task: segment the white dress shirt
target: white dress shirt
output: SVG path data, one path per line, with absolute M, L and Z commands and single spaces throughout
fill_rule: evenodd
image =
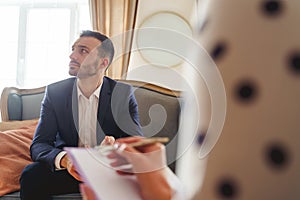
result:
M 98 105 L 99 101 L 99 97 L 102 84 L 97 88 L 89 98 L 85 97 L 81 91 L 79 87 L 77 81 L 77 87 L 78 109 L 78 120 L 79 124 L 78 125 L 79 129 L 78 131 L 79 137 L 79 141 L 78 146 L 81 147 L 93 147 L 97 145 L 96 133 L 97 121 Z M 55 165 L 56 169 L 64 169 L 60 167 L 60 162 L 62 158 L 66 153 L 67 152 L 63 151 L 56 156 L 55 161 Z
M 77 144 L 81 147 L 93 147 L 97 145 L 96 133 L 97 117 L 98 106 L 100 90 L 101 86 L 99 86 L 89 98 L 85 97 L 77 85 L 78 101 L 78 106 L 79 128 L 79 144 Z

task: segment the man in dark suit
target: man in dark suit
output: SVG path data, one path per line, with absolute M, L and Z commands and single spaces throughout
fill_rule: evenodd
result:
M 81 178 L 68 158 L 67 153 L 62 149 L 65 147 L 92 147 L 101 143 L 112 144 L 115 138 L 119 138 L 134 135 L 142 135 L 138 116 L 137 103 L 133 93 L 132 87 L 126 84 L 120 83 L 104 76 L 105 72 L 112 61 L 114 53 L 114 48 L 110 39 L 100 33 L 91 31 L 84 31 L 72 47 L 72 52 L 70 56 L 69 74 L 77 77 L 70 78 L 47 86 L 41 110 L 40 120 L 38 124 L 30 150 L 33 163 L 25 167 L 22 173 L 20 180 L 21 189 L 20 192 L 21 199 L 40 200 L 51 199 L 51 195 L 59 194 L 74 193 L 79 192 L 78 186 L 81 182 Z

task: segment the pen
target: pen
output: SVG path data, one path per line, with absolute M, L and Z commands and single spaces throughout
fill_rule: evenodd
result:
M 144 138 L 140 141 L 131 143 L 126 143 L 126 145 L 133 147 L 139 147 L 148 145 L 153 144 L 158 142 L 161 143 L 167 143 L 169 140 L 169 138 L 165 137 L 153 137 L 149 138 Z M 116 150 L 119 148 L 119 145 L 117 144 L 113 145 L 109 145 L 99 146 L 95 147 L 97 150 L 102 152 L 103 153 L 107 151 Z
M 127 144 L 129 146 L 133 147 L 137 147 L 144 146 L 152 144 L 159 142 L 160 143 L 167 143 L 169 140 L 169 138 L 165 137 L 153 137 L 149 138 L 146 138 L 141 141 L 136 142 Z

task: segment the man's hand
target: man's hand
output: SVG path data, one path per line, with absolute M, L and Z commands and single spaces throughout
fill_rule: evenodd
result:
M 101 142 L 100 146 L 105 145 L 113 145 L 115 142 L 115 138 L 112 136 L 105 136 L 104 140 Z
M 75 167 L 71 161 L 68 157 L 66 153 L 65 155 L 61 160 L 61 161 L 60 165 L 64 168 L 66 168 L 70 175 L 71 174 L 76 180 L 81 181 L 82 181 L 80 176 L 76 169 L 75 168 Z

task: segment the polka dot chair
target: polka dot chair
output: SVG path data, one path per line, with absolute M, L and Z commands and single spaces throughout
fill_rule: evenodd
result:
M 206 14 L 200 13 L 196 30 L 199 37 L 199 41 L 213 58 L 222 76 L 226 92 L 227 108 L 224 126 L 218 141 L 208 156 L 204 172 L 199 167 L 200 174 L 195 167 L 190 180 L 196 179 L 195 174 L 201 179 L 198 189 L 193 196 L 193 199 L 210 200 L 281 200 L 285 199 L 292 200 L 300 199 L 300 0 L 215 0 L 199 1 L 199 8 L 204 5 L 205 9 L 198 9 Z M 192 148 L 199 148 L 203 139 L 203 135 L 201 135 Z M 201 161 L 195 157 L 194 166 L 198 166 Z

